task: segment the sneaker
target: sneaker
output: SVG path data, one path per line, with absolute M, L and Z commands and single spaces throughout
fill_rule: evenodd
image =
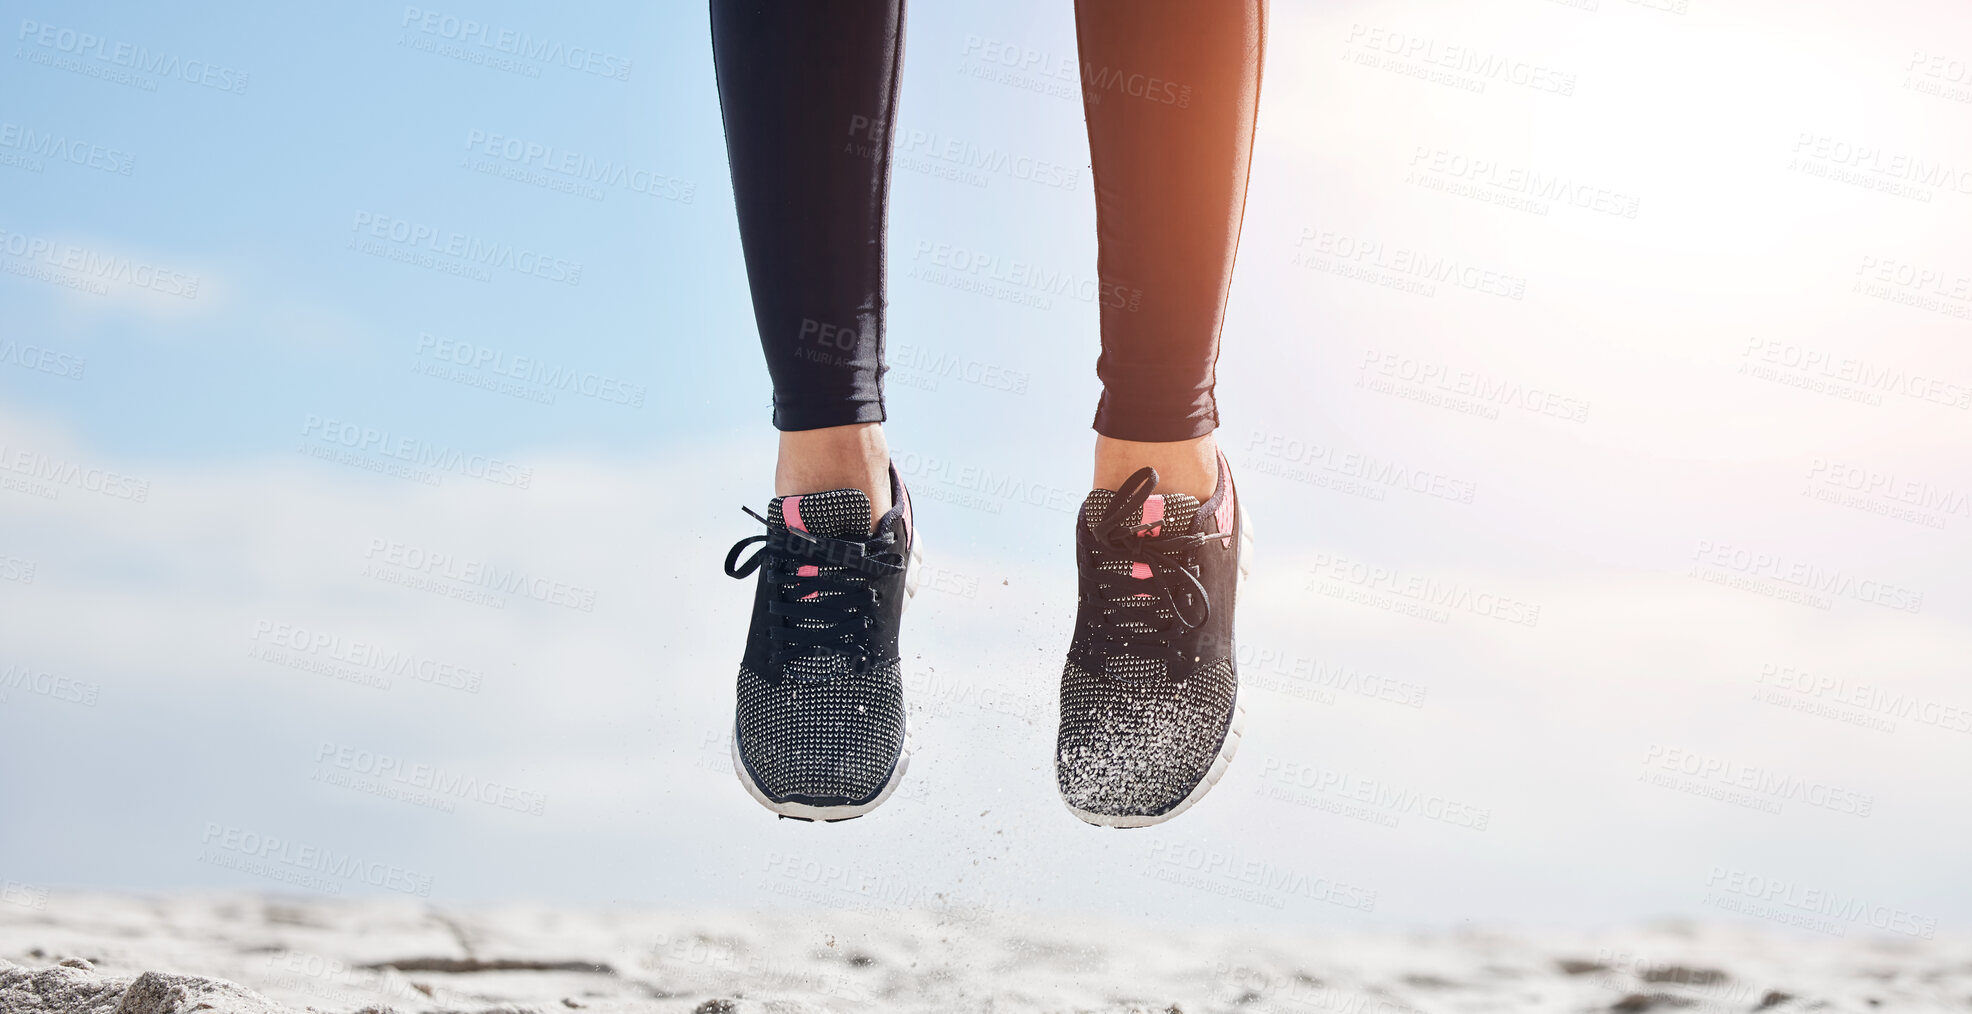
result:
M 1237 748 L 1243 720 L 1235 663 L 1233 627 L 1236 587 L 1244 569 L 1246 526 L 1236 500 L 1226 460 L 1221 455 L 1216 493 L 1203 505 L 1187 494 L 1154 494 L 1159 478 L 1153 468 L 1139 469 L 1118 491 L 1092 490 L 1078 517 L 1076 541 L 1080 590 L 1076 630 L 1063 675 L 1056 765 L 1058 787 L 1066 807 L 1087 823 L 1110 827 L 1143 827 L 1167 821 L 1191 808 L 1221 778 Z
M 916 542 L 908 495 L 893 466 L 890 473 L 894 506 L 871 531 L 869 498 L 859 489 L 841 489 L 772 499 L 765 518 L 747 509 L 768 531 L 735 543 L 725 562 L 728 575 L 740 579 L 758 570 L 752 620 L 738 678 L 732 761 L 741 781 L 756 800 L 781 817 L 829 822 L 862 816 L 882 804 L 896 789 L 908 765 L 898 643 L 900 614 L 916 583 Z M 737 566 L 740 552 L 753 542 L 765 545 Z

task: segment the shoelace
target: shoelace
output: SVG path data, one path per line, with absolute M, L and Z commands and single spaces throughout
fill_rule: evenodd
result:
M 1086 643 L 1096 654 L 1173 654 L 1173 640 L 1180 632 L 1196 628 L 1209 620 L 1212 611 L 1208 593 L 1191 565 L 1193 552 L 1205 543 L 1225 538 L 1225 534 L 1190 533 L 1167 535 L 1148 535 L 1164 523 L 1125 525 L 1122 520 L 1133 512 L 1139 512 L 1157 483 L 1156 471 L 1148 467 L 1138 470 L 1122 486 L 1107 512 L 1092 526 L 1092 535 L 1101 548 L 1097 567 L 1092 570 L 1093 597 L 1107 609 L 1091 610 Z M 1144 608 L 1120 605 L 1143 592 L 1146 580 L 1154 582 L 1164 598 L 1163 607 L 1155 610 L 1166 623 L 1141 629 L 1125 629 L 1113 623 L 1118 617 Z M 1147 580 L 1128 575 L 1135 567 L 1126 566 L 1124 575 L 1101 568 L 1102 563 L 1144 564 L 1151 574 Z M 1199 616 L 1193 620 L 1179 603 L 1180 590 L 1186 603 L 1197 602 Z
M 772 673 L 762 675 L 777 681 L 788 662 L 798 658 L 844 657 L 854 673 L 867 674 L 875 663 L 867 633 L 875 626 L 869 609 L 881 603 L 880 594 L 870 582 L 903 569 L 894 529 L 864 540 L 843 539 L 777 526 L 749 508 L 741 509 L 770 529 L 767 534 L 743 538 L 729 550 L 724 571 L 732 578 L 743 578 L 764 567 L 766 579 L 773 588 L 769 602 Z M 735 564 L 746 545 L 765 543 L 743 563 Z

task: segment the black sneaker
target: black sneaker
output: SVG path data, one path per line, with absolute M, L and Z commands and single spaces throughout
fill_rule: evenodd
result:
M 1058 787 L 1066 806 L 1085 822 L 1110 827 L 1143 827 L 1171 819 L 1193 806 L 1221 777 L 1236 750 L 1243 726 L 1232 634 L 1236 588 L 1245 568 L 1246 527 L 1235 497 L 1227 463 L 1221 455 L 1216 493 L 1203 506 L 1188 494 L 1153 494 L 1159 478 L 1153 468 L 1139 469 L 1118 491 L 1092 490 L 1076 524 L 1080 593 L 1076 631 L 1063 676 L 1056 762 Z
M 796 819 L 834 821 L 864 815 L 885 801 L 900 783 L 908 764 L 898 645 L 899 616 L 916 583 L 916 541 L 907 492 L 893 467 L 890 473 L 894 505 L 871 531 L 869 498 L 859 489 L 841 489 L 772 499 L 766 517 L 746 511 L 767 526 L 767 534 L 740 540 L 726 558 L 726 573 L 740 579 L 759 569 L 751 624 L 738 677 L 736 721 L 732 749 L 734 767 L 751 795 L 775 814 Z M 742 549 L 755 542 L 766 544 L 743 564 L 735 564 Z

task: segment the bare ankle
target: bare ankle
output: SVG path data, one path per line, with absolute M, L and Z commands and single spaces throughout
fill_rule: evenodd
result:
M 779 453 L 775 476 L 775 495 L 782 496 L 848 488 L 860 489 L 870 498 L 873 523 L 893 506 L 889 478 L 889 454 L 881 423 L 866 423 L 799 431 L 784 431 L 779 434 Z
M 1096 442 L 1093 488 L 1117 490 L 1137 469 L 1147 466 L 1155 468 L 1159 476 L 1159 492 L 1186 493 L 1202 502 L 1209 499 L 1216 490 L 1218 478 L 1218 450 L 1212 433 L 1188 440 L 1165 442 L 1145 442 L 1121 440 L 1098 434 Z

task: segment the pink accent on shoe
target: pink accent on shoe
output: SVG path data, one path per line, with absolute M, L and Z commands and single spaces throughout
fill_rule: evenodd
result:
M 794 495 L 783 498 L 782 509 L 783 519 L 787 527 L 791 529 L 806 532 L 807 530 L 800 514 L 799 506 L 802 496 Z
M 1152 575 L 1152 570 L 1148 564 L 1140 561 L 1132 562 L 1131 569 L 1131 577 L 1135 579 L 1149 579 Z
M 1219 455 L 1219 472 L 1226 485 L 1226 493 L 1214 513 L 1217 532 L 1221 534 L 1231 533 L 1236 516 L 1235 491 L 1228 464 L 1222 452 Z
M 811 592 L 801 597 L 803 601 L 814 599 L 819 596 L 819 591 Z
M 819 575 L 819 567 L 815 565 L 800 565 L 797 570 L 797 576 L 804 577 L 814 577 Z
M 1151 526 L 1138 534 L 1153 536 L 1160 534 L 1158 526 L 1165 516 L 1164 500 L 1162 494 L 1154 494 L 1147 497 L 1142 507 L 1142 525 Z

